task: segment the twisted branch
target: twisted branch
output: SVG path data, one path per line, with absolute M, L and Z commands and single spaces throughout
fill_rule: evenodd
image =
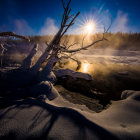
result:
M 14 37 L 18 38 L 23 39 L 30 42 L 30 39 L 27 37 L 16 34 L 13 32 L 0 32 L 0 36 L 5 37 L 13 36 Z

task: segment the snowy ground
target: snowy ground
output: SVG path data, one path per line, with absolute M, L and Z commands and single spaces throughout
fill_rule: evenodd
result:
M 140 126 L 140 92 L 130 91 L 126 91 L 123 96 L 123 100 L 113 102 L 111 106 L 107 109 L 99 113 L 95 113 L 88 110 L 87 108 L 70 103 L 61 97 L 56 98 L 52 101 L 46 101 L 46 103 L 42 101 L 31 98 L 29 99 L 21 100 L 17 101 L 10 106 L 6 108 L 0 110 L 0 140 L 8 139 L 12 140 L 17 139 L 23 140 L 28 139 L 43 139 L 43 140 L 47 139 L 66 140 L 64 139 L 71 140 L 78 140 L 76 139 L 85 140 L 113 139 L 111 140 L 119 139 L 133 139 L 138 140 L 140 137 L 140 132 L 139 134 Z

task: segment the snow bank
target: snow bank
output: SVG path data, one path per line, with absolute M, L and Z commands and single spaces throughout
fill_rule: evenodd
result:
M 10 106 L 4 109 L 0 109 L 0 139 L 36 139 L 57 139 L 61 140 L 65 139 L 70 140 L 75 140 L 79 139 L 83 140 L 109 139 L 115 140 L 116 139 L 140 139 L 140 103 L 138 99 L 140 98 L 140 92 L 130 91 L 133 93 L 129 96 L 125 98 L 127 99 L 112 102 L 109 108 L 99 113 L 90 112 L 89 110 L 84 108 L 80 109 L 82 107 L 75 105 L 71 105 L 63 99 L 59 97 L 52 101 L 53 102 L 48 101 L 44 102 L 39 100 L 32 99 L 21 100 L 17 101 Z M 130 92 L 129 90 L 124 92 Z
M 30 89 L 30 94 L 34 97 L 36 97 L 42 95 L 46 95 L 49 100 L 53 100 L 54 99 L 58 96 L 58 92 L 57 91 L 53 86 L 51 83 L 51 82 L 46 81 L 42 81 L 42 82 L 38 84 L 31 87 L 30 87 L 29 91 Z
M 140 101 L 140 91 L 126 90 L 122 92 L 121 99 L 128 99 L 126 98 L 130 99 L 128 98 L 138 100 Z

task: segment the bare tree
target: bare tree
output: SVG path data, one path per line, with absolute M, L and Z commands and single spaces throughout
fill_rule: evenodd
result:
M 82 42 L 82 45 L 78 48 L 74 49 L 70 49 L 77 43 L 70 44 L 72 45 L 67 45 L 67 43 L 66 43 L 62 45 L 60 43 L 62 38 L 69 28 L 73 25 L 75 20 L 80 13 L 79 11 L 76 15 L 72 15 L 71 12 L 70 4 L 71 0 L 69 0 L 67 4 L 65 4 L 63 0 L 62 1 L 62 3 L 64 11 L 61 22 L 60 28 L 59 30 L 53 38 L 49 44 L 47 44 L 47 47 L 45 51 L 41 56 L 36 63 L 31 69 L 32 73 L 37 74 L 40 68 L 42 63 L 45 61 L 47 61 L 47 63 L 46 65 L 40 73 L 40 79 L 42 79 L 45 75 L 49 75 L 56 63 L 57 62 L 62 59 L 65 58 L 65 59 L 69 58 L 77 62 L 78 65 L 82 64 L 77 60 L 76 60 L 72 57 L 75 53 L 80 51 L 82 50 L 86 50 L 90 47 L 101 41 L 106 40 L 104 36 L 108 31 L 110 27 L 108 29 L 104 29 L 103 37 L 100 39 L 93 42 L 92 43 L 85 46 L 84 46 Z M 31 68 L 29 67 L 31 66 L 27 67 L 25 68 Z
M 81 46 L 78 48 L 73 49 L 74 45 L 76 45 L 76 43 L 71 43 L 73 44 L 68 45 L 68 42 L 66 41 L 62 44 L 61 45 L 61 41 L 64 35 L 68 30 L 74 23 L 75 19 L 77 18 L 80 13 L 79 11 L 76 15 L 71 14 L 71 10 L 70 5 L 71 0 L 68 0 L 68 2 L 67 4 L 62 0 L 62 4 L 64 11 L 62 17 L 60 28 L 48 45 L 46 42 L 46 48 L 44 52 L 39 58 L 35 64 L 33 63 L 33 59 L 38 50 L 39 46 L 38 44 L 34 46 L 34 47 L 26 59 L 24 60 L 22 65 L 21 68 L 22 69 L 28 72 L 33 76 L 33 75 L 38 77 L 39 81 L 43 81 L 48 80 L 44 78 L 48 76 L 51 74 L 51 73 L 56 63 L 62 59 L 67 59 L 69 58 L 77 62 L 78 66 L 78 68 L 81 64 L 81 62 L 80 62 L 74 58 L 73 57 L 74 54 L 82 50 L 86 50 L 90 47 L 101 41 L 106 40 L 104 36 L 108 31 L 110 27 L 108 29 L 104 29 L 104 32 L 102 38 L 95 41 L 89 44 L 84 46 L 84 38 L 83 38 Z M 0 33 L 0 36 L 12 36 L 24 39 L 30 41 L 29 38 L 22 36 L 16 34 L 12 32 L 3 32 L 5 33 Z M 43 62 L 47 62 L 45 66 L 41 72 L 40 69 L 40 68 Z

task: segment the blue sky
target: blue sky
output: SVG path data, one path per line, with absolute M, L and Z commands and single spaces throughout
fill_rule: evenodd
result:
M 62 16 L 63 12 L 62 3 L 61 5 L 61 0 L 0 0 L 0 31 L 13 31 L 20 34 L 27 35 L 41 35 L 54 33 L 58 30 Z M 139 16 L 140 10 L 140 1 L 138 0 L 72 0 L 71 3 L 72 13 L 76 14 L 76 12 L 80 11 L 81 13 L 79 17 L 77 19 L 75 24 L 70 32 L 71 33 L 75 33 L 75 31 L 81 23 L 82 22 L 86 19 L 92 18 L 97 22 L 99 26 L 98 28 L 102 28 L 103 26 L 102 25 L 108 26 L 111 19 L 113 23 L 111 28 L 110 31 L 115 32 L 121 31 L 124 32 L 140 32 L 140 14 Z M 67 2 L 67 0 L 63 1 Z

